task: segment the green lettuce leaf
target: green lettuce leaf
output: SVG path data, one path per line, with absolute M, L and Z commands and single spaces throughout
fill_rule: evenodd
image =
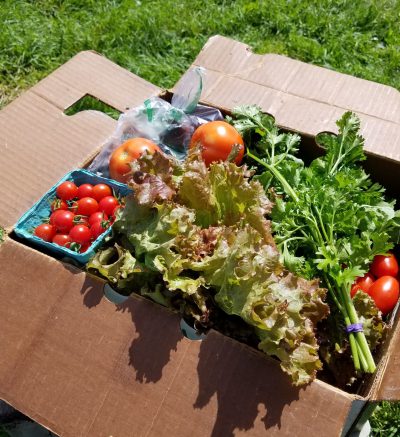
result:
M 204 326 L 211 322 L 210 315 L 217 314 L 243 320 L 258 339 L 258 347 L 266 353 L 279 359 L 283 370 L 291 376 L 294 384 L 301 385 L 312 381 L 321 366 L 318 356 L 318 346 L 315 336 L 316 324 L 327 315 L 328 307 L 322 302 L 326 292 L 319 288 L 317 281 L 306 281 L 288 273 L 282 264 L 271 231 L 270 221 L 265 216 L 271 213 L 273 204 L 267 197 L 261 184 L 252 178 L 246 167 L 239 167 L 230 162 L 214 163 L 207 169 L 200 157 L 200 152 L 196 149 L 191 151 L 185 163 L 181 164 L 160 154 L 145 155 L 132 166 L 131 186 L 135 195 L 128 199 L 125 210 L 115 225 L 115 238 L 123 243 L 130 253 L 131 258 L 117 245 L 98 254 L 89 265 L 112 282 L 120 281 L 123 276 L 133 280 L 125 285 L 135 287 L 135 277 L 146 272 L 148 281 L 156 291 L 152 294 L 150 285 L 141 284 L 141 293 L 163 303 L 167 303 L 185 315 L 189 314 Z M 162 279 L 162 288 L 155 288 L 155 278 Z

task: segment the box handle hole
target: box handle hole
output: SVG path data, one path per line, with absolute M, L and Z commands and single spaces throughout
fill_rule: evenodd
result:
M 81 98 L 76 102 L 65 110 L 64 113 L 68 116 L 72 116 L 80 112 L 88 110 L 93 110 L 105 113 L 107 115 L 116 120 L 120 117 L 121 112 L 111 106 L 92 96 L 87 94 Z

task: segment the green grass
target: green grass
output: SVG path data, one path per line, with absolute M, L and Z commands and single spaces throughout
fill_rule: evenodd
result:
M 373 431 L 372 435 L 379 437 L 394 437 L 400 435 L 400 403 L 394 402 L 382 402 L 377 408 L 371 418 L 370 423 Z
M 7 431 L 7 427 L 3 425 L 0 424 L 0 437 L 10 437 L 10 435 Z
M 363 78 L 380 82 L 400 89 L 400 1 L 391 0 L 372 1 L 324 0 L 318 1 L 295 0 L 254 1 L 244 0 L 174 0 L 135 1 L 131 0 L 43 0 L 39 2 L 32 0 L 2 0 L 0 11 L 0 108 L 81 50 L 94 49 L 120 65 L 161 87 L 170 88 L 188 67 L 209 37 L 215 34 L 222 34 L 249 44 L 257 53 L 278 53 Z M 400 404 L 383 403 L 371 420 L 376 435 L 393 435 L 400 433 Z M 0 241 L 3 234 L 0 228 Z
M 161 87 L 171 87 L 191 63 L 207 39 L 217 33 L 235 38 L 251 45 L 257 53 L 274 52 L 368 79 L 374 80 L 400 88 L 400 5 L 398 1 L 372 1 L 324 0 L 320 1 L 278 0 L 271 1 L 227 0 L 174 0 L 135 1 L 131 0 L 44 0 L 40 2 L 24 0 L 3 0 L 0 10 L 0 106 L 11 100 L 19 93 L 34 83 L 81 50 L 94 49 L 126 68 Z M 207 3 L 207 14 L 204 9 Z

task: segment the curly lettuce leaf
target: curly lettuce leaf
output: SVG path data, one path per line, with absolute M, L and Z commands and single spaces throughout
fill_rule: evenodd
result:
M 251 179 L 247 169 L 229 162 L 215 163 L 206 169 L 198 150 L 193 150 L 185 163 L 181 164 L 158 155 L 145 155 L 132 166 L 133 172 L 130 184 L 134 190 L 134 196 L 128 199 L 124 212 L 114 227 L 132 253 L 130 279 L 140 273 L 135 271 L 137 265 L 146 270 L 149 282 L 162 277 L 163 290 L 161 296 L 166 297 L 169 303 L 184 314 L 189 314 L 205 325 L 216 306 L 229 316 L 241 318 L 258 338 L 259 348 L 269 355 L 280 358 L 282 369 L 291 376 L 294 384 L 299 385 L 312 381 L 321 364 L 318 358 L 318 346 L 314 333 L 317 322 L 326 316 L 329 308 L 323 302 L 325 291 L 319 288 L 316 281 L 306 281 L 289 274 L 281 263 L 266 215 L 270 213 L 273 206 L 260 183 Z M 114 266 L 95 264 L 99 272 L 114 281 L 122 275 L 126 254 L 122 253 Z M 149 295 L 150 286 L 141 288 Z M 104 261 L 105 253 L 97 260 Z
M 238 315 L 250 325 L 254 326 L 260 340 L 259 348 L 269 355 L 279 357 L 282 369 L 290 375 L 295 385 L 302 385 L 312 380 L 322 365 L 318 357 L 318 346 L 314 332 L 316 323 L 327 315 L 328 307 L 323 301 L 326 291 L 320 288 L 317 281 L 306 281 L 287 273 L 279 261 L 279 254 L 273 246 L 264 243 L 259 234 L 249 225 L 239 231 L 230 246 L 229 239 L 224 239 L 215 250 L 216 254 L 207 263 L 204 273 L 208 283 L 219 290 L 215 296 L 215 300 L 222 309 L 229 314 Z M 214 257 L 218 255 L 219 265 L 217 269 Z

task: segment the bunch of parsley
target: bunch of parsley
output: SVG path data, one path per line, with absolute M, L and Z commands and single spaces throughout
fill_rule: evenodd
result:
M 358 323 L 362 320 L 357 313 L 350 295 L 350 288 L 355 279 L 365 273 L 375 255 L 386 253 L 399 241 L 399 211 L 395 211 L 393 202 L 384 200 L 384 190 L 378 183 L 373 183 L 359 163 L 367 158 L 363 151 L 363 138 L 359 135 L 360 121 L 354 113 L 346 112 L 338 122 L 339 134 L 320 134 L 316 140 L 325 150 L 325 154 L 307 166 L 297 156 L 300 137 L 296 134 L 280 132 L 272 117 L 264 114 L 256 106 L 244 106 L 234 109 L 233 118 L 229 120 L 244 137 L 247 147 L 247 156 L 257 163 L 259 180 L 274 199 L 275 206 L 272 212 L 273 230 L 284 264 L 288 269 L 305 278 L 320 277 L 324 286 L 329 290 L 330 297 L 342 315 L 345 326 Z M 356 371 L 374 372 L 376 367 L 364 332 L 349 333 L 349 342 Z

